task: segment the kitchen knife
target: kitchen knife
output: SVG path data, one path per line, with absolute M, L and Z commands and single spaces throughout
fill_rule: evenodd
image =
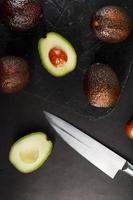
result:
M 62 139 L 67 143 L 80 154 L 84 157 L 94 165 L 106 174 L 112 178 L 114 178 L 120 169 L 121 170 L 133 177 L 133 165 L 131 165 L 128 161 L 117 154 L 100 143 L 75 127 L 62 119 L 56 116 L 45 111 L 44 112 L 46 118 Z

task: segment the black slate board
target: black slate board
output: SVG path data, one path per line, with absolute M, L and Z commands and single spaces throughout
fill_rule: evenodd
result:
M 2 24 L 0 26 L 1 31 L 0 32 L 0 55 L 16 55 L 24 57 L 28 60 L 32 67 L 33 73 L 33 77 L 31 85 L 26 90 L 27 92 L 44 99 L 48 104 L 52 103 L 52 105 L 65 107 L 70 110 L 91 119 L 95 120 L 106 116 L 113 111 L 116 106 L 114 108 L 102 109 L 96 108 L 89 105 L 83 91 L 83 77 L 85 70 L 87 70 L 92 63 L 101 62 L 111 64 L 112 67 L 116 72 L 120 81 L 121 87 L 121 94 L 120 98 L 122 98 L 122 93 L 124 89 L 132 66 L 133 42 L 133 34 L 131 33 L 128 39 L 121 43 L 112 45 L 101 42 L 95 36 L 90 27 L 90 22 L 93 15 L 98 8 L 107 5 L 117 5 L 125 8 L 133 20 L 132 12 L 133 6 L 130 1 L 115 1 L 111 0 L 106 3 L 105 1 L 101 0 L 97 1 L 79 0 L 70 1 L 66 0 L 61 1 L 59 0 L 42 0 L 42 4 L 44 9 L 44 18 L 41 24 L 33 30 L 25 33 L 16 33 L 12 32 Z M 41 37 L 45 37 L 46 33 L 50 31 L 58 32 L 68 39 L 74 46 L 78 55 L 78 62 L 77 69 L 72 73 L 62 78 L 53 78 L 41 65 L 38 53 L 38 41 Z

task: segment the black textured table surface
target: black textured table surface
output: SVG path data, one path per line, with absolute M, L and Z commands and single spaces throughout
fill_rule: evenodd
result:
M 80 31 L 87 25 L 82 22 L 84 16 L 86 20 L 88 16 L 88 8 L 90 13 L 89 16 L 98 8 L 106 4 L 106 2 L 101 0 L 93 1 L 81 0 L 83 1 L 49 1 L 43 1 L 47 17 L 45 22 L 47 25 L 46 31 L 42 23 L 36 31 L 27 35 L 15 35 L 7 30 L 1 23 L 0 40 L 0 55 L 11 54 L 22 55 L 28 59 L 34 65 L 33 70 L 33 83 L 25 90 L 13 95 L 0 94 L 0 170 L 0 198 L 3 200 L 37 200 L 42 200 L 46 199 L 51 200 L 86 200 L 90 199 L 97 200 L 132 200 L 133 192 L 133 178 L 123 173 L 118 173 L 115 179 L 111 179 L 106 175 L 86 160 L 73 150 L 57 136 L 55 132 L 51 129 L 42 112 L 44 110 L 52 112 L 65 119 L 104 144 L 133 163 L 133 142 L 127 138 L 124 129 L 127 122 L 133 114 L 133 98 L 132 89 L 133 81 L 132 58 L 132 34 L 127 41 L 115 46 L 102 44 L 89 33 L 89 39 L 85 46 L 84 44 L 88 35 L 88 29 L 84 32 Z M 99 111 L 86 106 L 88 106 L 81 92 L 83 87 L 80 84 L 82 80 L 82 73 L 88 68 L 89 64 L 98 60 L 104 61 L 113 64 L 120 80 L 123 89 L 118 103 L 114 110 L 107 110 Z M 52 77 L 42 69 L 35 47 L 39 37 L 43 34 L 43 30 L 45 32 L 53 30 L 63 34 L 64 36 L 68 37 L 78 51 L 79 59 L 77 70 L 73 73 L 62 79 L 58 80 Z M 18 172 L 11 165 L 8 160 L 8 154 L 11 146 L 14 141 L 24 135 L 33 131 L 39 131 L 41 130 L 55 137 L 55 143 L 53 153 L 45 164 L 37 171 L 31 174 L 25 175 Z M 132 1 L 123 1 L 118 1 L 116 5 L 120 5 L 132 11 Z M 52 16 L 53 10 L 55 11 L 59 4 L 60 6 L 56 15 Z M 108 1 L 108 5 L 113 4 L 117 1 Z M 24 51 L 28 42 L 29 48 L 27 52 Z M 62 18 L 58 18 L 59 10 L 62 14 Z M 55 17 L 57 17 L 56 26 L 53 25 Z M 80 27 L 76 22 L 79 16 Z M 70 20 L 72 13 L 75 13 L 72 20 Z M 83 10 L 79 15 L 79 8 Z M 114 57 L 114 52 L 118 56 Z
M 53 153 L 46 163 L 37 171 L 28 175 L 24 175 L 15 170 L 8 161 L 8 153 L 12 143 L 19 137 L 32 131 L 41 130 L 54 135 L 56 133 L 50 128 L 43 115 L 42 110 L 49 109 L 78 127 L 103 143 L 126 158 L 133 163 L 133 145 L 132 141 L 128 139 L 124 132 L 124 128 L 127 121 L 132 115 L 133 107 L 133 97 L 132 92 L 133 76 L 133 72 L 132 72 L 124 92 L 123 97 L 115 111 L 105 119 L 101 119 L 96 121 L 91 121 L 75 112 L 71 112 L 66 109 L 60 107 L 48 106 L 46 102 L 39 98 L 28 95 L 24 92 L 14 95 L 0 95 L 1 102 L 0 107 L 1 112 L 0 119 L 0 181 L 1 185 L 0 190 L 0 196 L 2 200 L 15 200 L 19 199 L 30 200 L 35 200 L 37 199 L 42 200 L 46 199 L 53 200 L 60 200 L 64 199 L 68 200 L 89 200 L 87 199 L 102 200 L 132 200 L 133 192 L 133 178 L 123 173 L 118 173 L 115 179 L 111 179 L 86 160 L 73 150 L 56 135 L 56 139 Z

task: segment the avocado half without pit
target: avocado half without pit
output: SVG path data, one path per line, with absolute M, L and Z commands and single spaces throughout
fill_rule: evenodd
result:
M 23 173 L 29 173 L 34 171 L 41 167 L 43 163 L 47 160 L 52 151 L 53 147 L 53 143 L 49 140 L 47 139 L 47 135 L 41 132 L 36 132 L 38 133 L 32 133 L 28 135 L 21 138 L 13 144 L 10 150 L 9 155 L 9 159 L 10 161 L 16 169 Z
M 41 38 L 39 41 L 38 50 L 39 48 L 39 53 L 42 63 L 42 64 L 47 71 L 52 75 L 56 77 L 61 77 L 71 72 L 75 69 L 77 62 L 77 57 L 75 49 L 69 41 L 59 34 L 54 32 L 51 32 L 46 35 L 46 38 Z

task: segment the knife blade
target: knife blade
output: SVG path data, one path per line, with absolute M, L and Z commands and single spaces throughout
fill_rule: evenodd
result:
M 108 148 L 94 139 L 83 132 L 77 128 L 60 118 L 52 114 L 45 111 L 43 111 L 47 120 L 48 120 L 51 125 L 62 139 L 80 154 L 98 168 L 110 177 L 113 179 L 120 169 L 121 170 L 133 177 L 133 166 L 125 159 Z

